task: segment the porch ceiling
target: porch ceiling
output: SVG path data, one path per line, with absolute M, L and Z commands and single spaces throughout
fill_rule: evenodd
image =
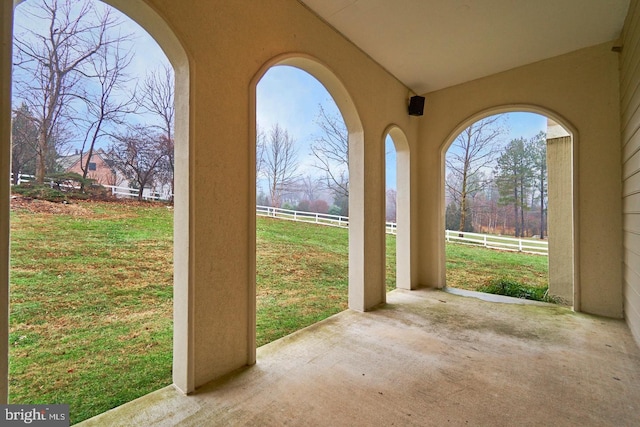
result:
M 630 0 L 362 0 L 299 0 L 344 35 L 416 93 L 421 94 L 454 85 L 583 48 L 614 40 L 619 37 L 629 5 Z

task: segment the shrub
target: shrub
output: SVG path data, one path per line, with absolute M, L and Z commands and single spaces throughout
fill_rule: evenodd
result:
M 67 200 L 67 195 L 61 191 L 48 185 L 44 185 L 32 183 L 25 183 L 12 187 L 12 192 L 27 197 L 55 202 L 62 202 Z
M 80 174 L 67 172 L 48 175 L 46 184 L 39 184 L 33 181 L 25 182 L 19 185 L 12 187 L 12 192 L 26 197 L 54 202 L 65 202 L 71 199 L 80 199 L 107 200 L 111 198 L 110 192 L 105 188 L 94 183 L 93 179 L 84 179 Z
M 548 295 L 548 286 L 540 287 L 532 286 L 508 279 L 493 279 L 489 283 L 478 288 L 478 291 L 482 292 L 502 295 L 519 298 L 556 303 L 556 299 Z

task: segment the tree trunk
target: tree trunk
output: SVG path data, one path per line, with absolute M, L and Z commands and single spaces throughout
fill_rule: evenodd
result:
M 540 191 L 540 198 L 541 202 L 540 203 L 540 240 L 544 239 L 544 185 L 544 173 L 545 172 L 541 173 L 541 177 L 540 184 L 541 182 Z
M 43 128 L 39 133 L 38 140 L 38 147 L 36 151 L 36 182 L 40 184 L 44 183 L 45 174 L 46 166 L 46 153 L 47 149 L 46 138 L 46 132 Z

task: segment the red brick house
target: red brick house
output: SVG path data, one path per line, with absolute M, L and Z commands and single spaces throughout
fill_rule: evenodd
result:
M 101 149 L 93 153 L 90 160 L 87 177 L 95 180 L 96 184 L 117 186 L 123 183 L 125 180 L 113 165 L 113 162 L 108 158 L 108 154 Z M 59 158 L 58 162 L 65 172 L 74 172 L 83 175 L 82 167 L 86 162 L 87 153 L 81 154 L 77 152 L 68 156 L 64 156 Z

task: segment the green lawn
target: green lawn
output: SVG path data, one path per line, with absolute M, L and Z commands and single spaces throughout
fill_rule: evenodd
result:
M 464 289 L 475 290 L 493 280 L 503 279 L 515 281 L 537 287 L 548 287 L 548 256 L 535 255 L 516 252 L 502 251 L 461 244 L 446 244 L 446 274 L 447 286 Z
M 172 208 L 160 204 L 83 202 L 65 205 L 33 201 L 11 211 L 10 403 L 70 403 L 72 423 L 78 422 L 171 383 L 172 335 Z M 257 222 L 257 344 L 262 345 L 347 308 L 348 230 L 258 217 Z M 520 279 L 526 274 L 538 279 L 546 274 L 541 265 L 547 258 L 493 251 L 450 244 L 448 248 L 448 283 L 452 285 L 469 288 L 491 276 L 512 274 Z M 387 289 L 395 287 L 395 236 L 387 236 Z M 509 267 L 502 267 L 502 259 L 508 259 Z
M 92 203 L 82 203 L 70 214 L 12 212 L 10 314 L 10 403 L 69 403 L 72 422 L 77 422 L 169 384 L 171 380 L 172 332 L 172 212 L 165 207 Z

